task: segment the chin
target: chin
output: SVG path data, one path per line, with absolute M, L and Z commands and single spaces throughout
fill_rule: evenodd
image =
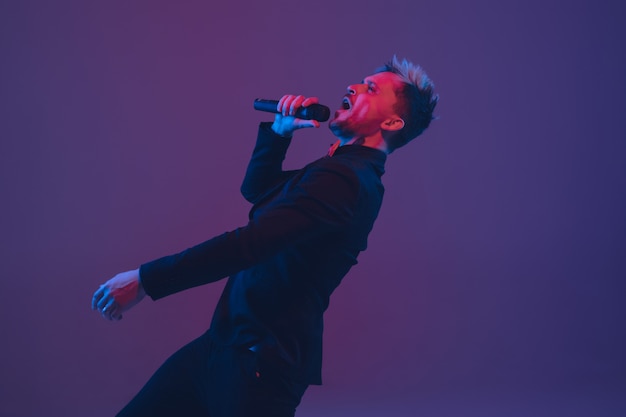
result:
M 337 131 L 340 130 L 336 123 L 335 122 L 335 118 L 328 123 L 328 127 L 333 133 L 333 134 L 337 135 Z
M 336 137 L 340 139 L 344 139 L 352 137 L 352 133 L 347 128 L 346 130 L 346 126 L 336 119 L 334 119 L 329 122 L 328 126 L 331 131 Z
M 328 124 L 329 129 L 330 129 L 335 136 L 340 136 L 342 132 L 342 129 L 340 124 L 336 119 L 332 119 Z

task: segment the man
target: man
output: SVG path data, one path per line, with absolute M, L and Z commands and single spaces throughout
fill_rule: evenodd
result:
M 308 384 L 321 384 L 322 316 L 328 305 L 330 295 L 356 261 L 357 255 L 366 248 L 367 237 L 379 212 L 384 191 L 381 180 L 387 155 L 423 132 L 428 126 L 438 99 L 433 92 L 433 85 L 420 67 L 394 57 L 391 62 L 358 84 L 350 85 L 340 108 L 329 121 L 329 128 L 339 139 L 326 156 L 296 171 L 282 171 L 282 163 L 294 132 L 300 128 L 319 127 L 319 121 L 295 119 L 295 111 L 317 102 L 316 98 L 288 95 L 279 100 L 274 123 L 261 123 L 256 145 L 241 188 L 242 195 L 253 204 L 247 225 L 209 240 L 175 255 L 164 257 L 142 265 L 139 269 L 119 274 L 102 285 L 94 294 L 92 304 L 107 320 L 119 320 L 125 312 L 148 295 L 155 300 L 186 289 L 229 277 L 208 331 L 170 357 L 118 416 L 292 416 Z

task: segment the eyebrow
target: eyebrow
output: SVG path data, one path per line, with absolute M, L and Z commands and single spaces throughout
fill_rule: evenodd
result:
M 374 81 L 368 80 L 363 79 L 361 82 L 363 84 L 367 83 L 369 85 L 374 87 L 378 87 L 376 83 Z

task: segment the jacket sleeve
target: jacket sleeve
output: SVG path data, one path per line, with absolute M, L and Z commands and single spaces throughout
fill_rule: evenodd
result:
M 155 300 L 186 289 L 215 281 L 238 272 L 270 258 L 293 245 L 325 233 L 338 232 L 349 226 L 358 204 L 359 192 L 359 181 L 356 173 L 343 165 L 330 163 L 309 170 L 287 194 L 269 209 L 251 219 L 247 225 L 223 234 L 174 255 L 164 257 L 140 266 L 141 281 L 147 294 Z
M 271 123 L 260 123 L 256 144 L 250 161 L 247 168 L 245 177 L 240 189 L 242 194 L 246 200 L 254 204 L 263 196 L 292 175 L 293 171 L 283 171 L 282 166 L 287 150 L 291 142 L 291 138 L 282 137 L 273 132 L 271 128 Z

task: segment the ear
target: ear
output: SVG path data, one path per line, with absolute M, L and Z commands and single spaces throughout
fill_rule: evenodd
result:
M 405 123 L 403 119 L 396 116 L 394 116 L 388 119 L 387 119 L 381 123 L 381 129 L 388 131 L 397 131 L 402 129 L 405 125 Z

